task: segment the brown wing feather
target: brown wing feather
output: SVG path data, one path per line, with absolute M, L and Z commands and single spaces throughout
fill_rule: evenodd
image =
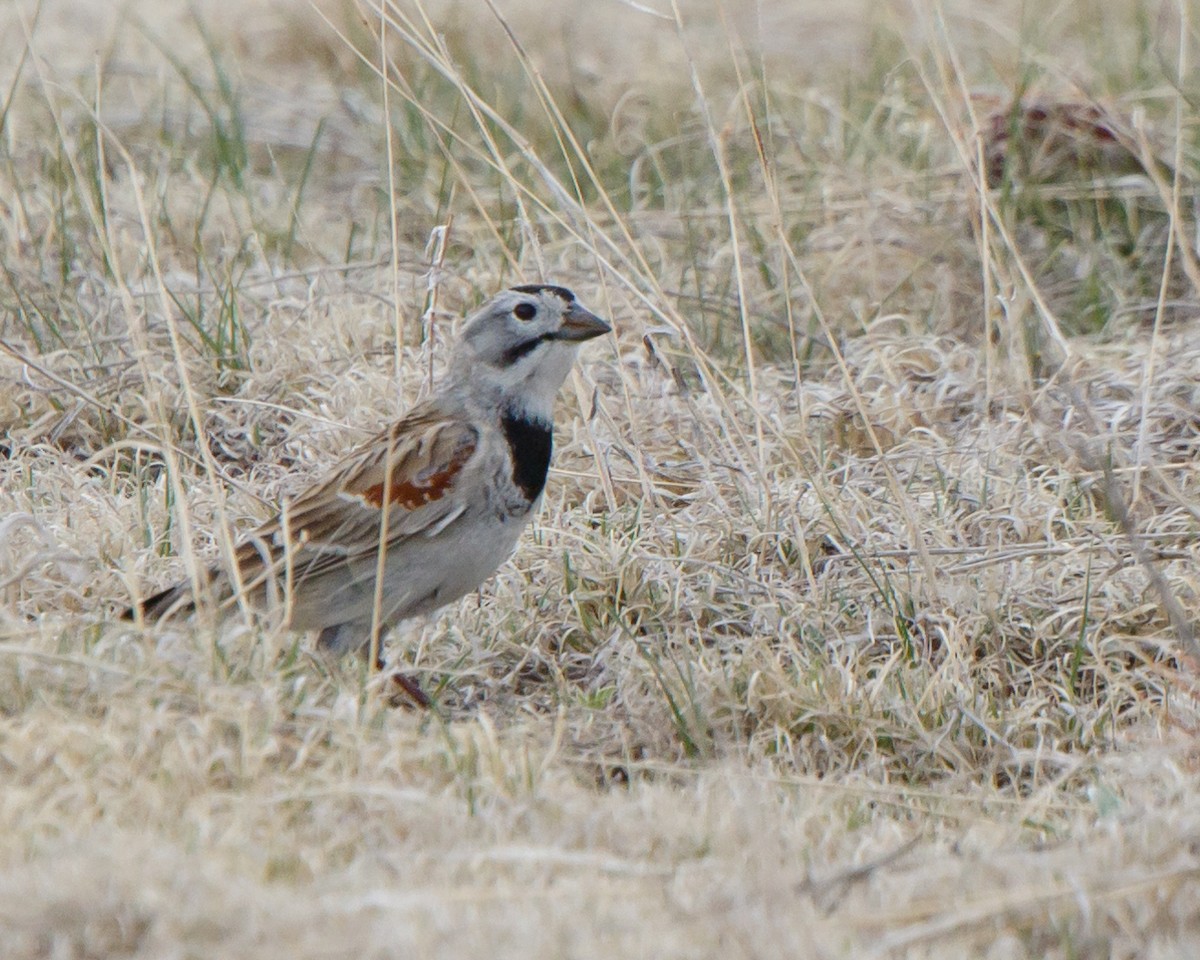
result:
M 407 417 L 356 449 L 326 481 L 289 504 L 280 516 L 256 529 L 234 552 L 245 590 L 262 589 L 289 565 L 295 582 L 316 576 L 348 560 L 374 555 L 379 545 L 380 525 L 383 521 L 384 489 L 387 493 L 388 546 L 451 521 L 463 505 L 450 495 L 479 445 L 479 432 L 467 422 L 445 415 L 444 410 L 427 406 L 414 409 Z M 193 609 L 190 584 L 184 583 L 160 592 L 138 606 L 146 617 L 154 620 L 170 612 L 186 613 Z M 205 573 L 226 603 L 231 597 L 231 586 L 218 566 Z M 123 614 L 127 619 L 136 616 L 132 609 Z
M 445 418 L 444 412 L 418 410 L 358 449 L 326 482 L 289 504 L 281 516 L 257 529 L 237 550 L 237 561 L 247 586 L 278 568 L 289 544 L 292 549 L 291 563 L 296 577 L 309 578 L 344 560 L 374 554 L 378 548 L 386 488 L 389 545 L 443 522 L 456 505 L 445 500 L 478 447 L 479 431 L 464 421 Z

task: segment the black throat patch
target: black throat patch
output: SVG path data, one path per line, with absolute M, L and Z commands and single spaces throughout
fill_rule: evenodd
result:
M 513 472 L 512 479 L 531 503 L 538 497 L 544 488 L 552 450 L 552 426 L 544 421 L 529 419 L 526 414 L 507 411 L 500 418 L 513 461 Z

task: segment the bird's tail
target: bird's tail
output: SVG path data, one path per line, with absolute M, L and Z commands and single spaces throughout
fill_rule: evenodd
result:
M 142 600 L 136 605 L 126 609 L 122 614 L 122 619 L 127 620 L 143 619 L 150 622 L 156 622 L 167 617 L 180 616 L 187 616 L 195 610 L 195 605 L 190 584 L 177 584 Z
M 190 581 L 184 581 L 145 598 L 136 605 L 125 610 L 122 614 L 122 619 L 129 620 L 143 619 L 152 622 L 178 617 L 187 617 L 195 611 L 196 607 L 193 585 Z M 212 584 L 220 579 L 220 570 L 214 567 L 202 572 L 202 584 Z

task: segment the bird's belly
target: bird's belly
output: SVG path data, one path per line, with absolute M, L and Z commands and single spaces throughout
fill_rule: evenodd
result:
M 431 541 L 408 540 L 386 566 L 383 590 L 385 617 L 389 623 L 430 613 L 476 589 L 510 556 L 525 525 L 525 519 L 505 518 L 482 524 L 471 524 L 454 536 L 443 535 Z
M 386 556 L 383 569 L 380 611 L 382 621 L 389 627 L 407 618 L 428 614 L 478 588 L 511 555 L 532 511 L 517 516 L 489 511 L 466 522 L 453 524 L 431 539 L 418 534 L 395 545 Z M 298 584 L 289 611 L 289 622 L 294 630 L 320 630 L 346 623 L 370 624 L 375 607 L 377 559 L 368 554 L 342 566 L 330 568 L 321 577 Z

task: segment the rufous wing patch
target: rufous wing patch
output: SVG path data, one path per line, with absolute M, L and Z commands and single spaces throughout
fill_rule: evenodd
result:
M 393 506 L 410 511 L 441 499 L 449 490 L 458 474 L 476 449 L 476 441 L 472 440 L 459 445 L 445 464 L 436 469 L 423 471 L 415 476 L 392 476 L 386 500 Z M 384 501 L 384 482 L 366 488 L 361 495 L 362 501 L 376 508 L 382 508 Z

